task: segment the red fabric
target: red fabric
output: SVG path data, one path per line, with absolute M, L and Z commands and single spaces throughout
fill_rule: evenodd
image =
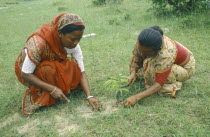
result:
M 75 61 L 67 59 L 61 63 L 57 61 L 46 61 L 41 63 L 38 67 L 35 72 L 35 75 L 43 81 L 52 85 L 55 85 L 62 90 L 65 95 L 67 95 L 70 89 L 75 88 L 77 87 L 80 82 L 81 76 L 81 71 L 78 65 Z M 39 88 L 33 87 L 31 85 L 30 90 L 31 90 L 33 95 L 32 97 L 33 101 L 45 106 L 49 106 L 55 104 L 55 100 L 52 97 L 48 91 L 46 91 L 42 90 L 41 95 L 39 95 L 39 97 L 35 96 L 39 94 L 35 90 Z
M 188 52 L 184 47 L 183 49 L 183 45 L 182 47 L 179 43 L 175 42 L 177 47 L 177 55 L 174 63 L 179 65 L 180 64 L 186 60 L 188 56 Z
M 155 81 L 161 85 L 162 87 L 165 83 L 167 78 L 171 71 L 171 69 L 168 70 L 168 71 L 161 73 L 156 73 L 155 76 Z
M 81 71 L 76 61 L 70 59 L 66 59 L 66 60 L 62 62 L 54 61 L 45 61 L 41 63 L 40 63 L 35 72 L 35 75 L 40 79 L 43 81 L 52 85 L 54 85 L 62 90 L 65 95 L 67 95 L 70 89 L 73 89 L 77 87 L 80 82 L 81 76 Z M 31 101 L 37 104 L 39 104 L 39 106 L 50 106 L 56 103 L 55 101 L 50 94 L 49 91 L 41 90 L 40 89 L 33 86 L 29 86 L 31 99 L 34 101 Z M 24 80 L 20 77 L 21 73 L 21 70 L 19 66 L 18 65 L 18 61 L 16 61 L 15 66 L 15 71 L 19 81 L 25 85 L 27 85 Z

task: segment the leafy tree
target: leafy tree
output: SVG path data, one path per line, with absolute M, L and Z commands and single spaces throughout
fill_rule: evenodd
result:
M 196 11 L 194 10 L 198 11 L 198 10 L 200 11 L 205 10 L 210 8 L 210 0 L 149 0 L 153 2 L 152 3 L 155 9 L 159 11 L 165 10 L 169 8 L 171 8 L 176 11 L 179 12 L 185 12 Z
M 92 3 L 97 6 L 104 5 L 108 3 L 120 4 L 123 0 L 92 0 Z

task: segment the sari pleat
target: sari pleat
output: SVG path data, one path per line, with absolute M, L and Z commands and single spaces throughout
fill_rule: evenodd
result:
M 35 72 L 35 75 L 41 80 L 52 85 L 54 85 L 62 90 L 65 95 L 69 94 L 70 89 L 74 89 L 75 88 L 79 85 L 81 77 L 81 73 L 80 69 L 78 65 L 74 59 L 70 58 L 62 62 L 54 61 L 45 61 L 41 63 L 40 63 Z M 50 95 L 49 91 L 46 91 L 41 89 L 34 86 L 29 86 L 29 89 L 26 90 L 22 101 L 22 108 L 23 114 L 30 114 L 34 112 L 38 107 L 45 106 L 50 106 L 56 103 L 56 100 Z M 16 70 L 18 78 L 23 84 L 25 84 L 23 79 L 19 76 L 21 71 L 17 66 Z

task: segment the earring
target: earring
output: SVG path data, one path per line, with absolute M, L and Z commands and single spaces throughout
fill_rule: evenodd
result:
M 61 32 L 58 31 L 58 37 L 61 38 Z

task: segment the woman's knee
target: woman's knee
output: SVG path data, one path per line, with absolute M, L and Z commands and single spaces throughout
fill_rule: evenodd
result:
M 40 76 L 41 75 L 43 77 L 48 76 L 52 75 L 50 76 L 54 76 L 56 73 L 56 67 L 54 63 L 49 61 L 45 62 L 42 62 L 37 68 L 35 72 L 36 75 Z
M 172 67 L 171 73 L 175 73 L 174 74 L 176 81 L 180 81 L 181 82 L 186 80 L 189 79 L 189 74 L 187 70 L 181 66 L 174 64 Z

